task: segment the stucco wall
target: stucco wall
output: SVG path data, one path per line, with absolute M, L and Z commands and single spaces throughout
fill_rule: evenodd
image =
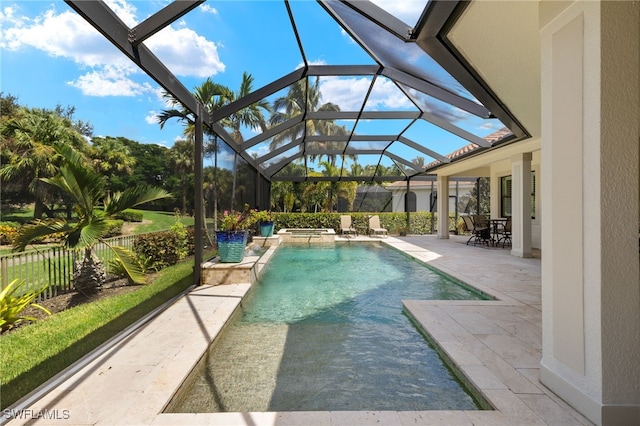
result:
M 532 152 L 532 171 L 535 172 L 536 180 L 535 209 L 536 215 L 531 224 L 531 243 L 533 248 L 541 249 L 541 226 L 543 214 L 542 201 L 540 190 L 541 174 L 541 169 L 540 164 L 541 154 L 539 150 Z M 500 214 L 500 186 L 501 178 L 512 174 L 511 163 L 511 159 L 505 159 L 491 164 L 490 180 L 491 182 L 491 210 L 497 218 Z
M 637 251 L 638 181 L 639 149 L 638 145 L 640 49 L 640 5 L 636 2 L 576 2 L 565 8 L 544 9 L 547 2 L 540 2 L 541 16 L 546 16 L 541 31 L 542 55 L 542 201 L 544 208 L 542 235 L 543 356 L 541 367 L 541 381 L 597 424 L 634 424 L 640 417 L 640 262 Z

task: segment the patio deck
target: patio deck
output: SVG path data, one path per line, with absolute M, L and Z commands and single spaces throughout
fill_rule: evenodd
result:
M 15 419 L 7 424 L 98 425 L 132 424 L 141 425 L 360 425 L 373 424 L 396 425 L 585 425 L 592 424 L 538 382 L 541 342 L 540 258 L 524 259 L 511 256 L 508 249 L 465 246 L 466 237 L 454 236 L 448 240 L 440 240 L 433 236 L 410 236 L 399 238 L 375 238 L 409 254 L 497 298 L 493 301 L 405 301 L 406 308 L 428 333 L 434 341 L 496 409 L 492 411 L 338 412 L 306 412 L 165 414 L 161 412 L 171 396 L 222 328 L 249 288 L 249 284 L 198 287 L 119 343 L 91 362 L 25 409 L 22 419 Z M 27 420 L 42 413 L 58 418 Z

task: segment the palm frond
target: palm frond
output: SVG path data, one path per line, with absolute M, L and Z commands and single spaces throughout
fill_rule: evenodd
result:
M 191 124 L 194 122 L 187 110 L 167 109 L 169 110 L 164 110 L 158 114 L 156 118 L 162 130 L 167 121 L 173 118 L 177 118 L 180 121 L 184 121 Z
M 115 256 L 115 260 L 121 265 L 123 270 L 131 282 L 138 284 L 145 284 L 145 277 L 141 265 L 136 259 L 135 254 L 126 248 L 119 246 L 112 246 L 103 241 L 109 248 Z
M 73 230 L 68 233 L 67 242 L 67 246 L 71 248 L 84 249 L 93 246 L 104 234 L 108 227 L 106 221 L 101 217 L 97 217 L 93 216 L 88 220 L 83 221 L 83 223 L 79 223 Z
M 51 236 L 58 233 L 66 233 L 72 230 L 73 228 L 67 224 L 67 222 L 61 219 L 49 219 L 47 220 L 39 220 L 30 224 L 23 225 L 15 239 L 13 247 L 14 251 L 22 251 L 35 240 Z
M 107 216 L 109 216 L 135 206 L 160 199 L 170 198 L 173 196 L 163 189 L 149 186 L 147 185 L 141 185 L 134 188 L 129 188 L 122 192 L 118 192 L 107 198 L 104 203 L 104 211 Z
M 64 162 L 64 166 L 60 168 L 59 174 L 51 178 L 43 178 L 41 180 L 57 187 L 71 196 L 78 207 L 82 215 L 87 216 L 91 215 L 93 210 L 99 201 L 104 191 L 105 184 L 104 177 L 90 168 L 84 157 L 68 145 L 57 145 L 56 150 L 62 157 Z

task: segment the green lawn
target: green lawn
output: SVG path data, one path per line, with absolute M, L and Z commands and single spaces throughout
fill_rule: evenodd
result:
M 0 211 L 0 221 L 5 221 L 23 223 L 28 221 L 33 218 L 33 209 L 27 208 L 11 209 L 3 208 L 4 211 Z
M 166 212 L 146 210 L 137 210 L 143 213 L 143 223 L 135 227 L 133 232 L 136 234 L 163 230 L 168 229 L 178 220 L 185 225 L 194 225 L 194 218 L 189 216 L 178 216 L 173 212 Z M 33 209 L 27 208 L 21 209 L 14 209 L 0 213 L 0 221 L 5 221 L 23 223 L 30 221 L 33 217 Z
M 193 217 L 185 216 L 176 216 L 175 213 L 169 212 L 147 211 L 143 211 L 143 223 L 137 225 L 133 228 L 132 233 L 136 234 L 166 230 L 167 230 L 179 220 L 183 225 L 193 225 L 195 221 Z
M 70 287 L 72 263 L 69 256 L 53 256 L 50 243 L 26 248 L 25 253 L 36 249 L 41 254 L 34 259 L 25 257 L 17 258 L 11 258 L 3 260 L 2 269 L 6 269 L 2 278 L 7 283 L 14 279 L 27 280 L 29 290 L 40 289 L 46 285 L 57 286 L 64 290 Z M 143 222 L 139 224 L 133 223 L 126 223 L 124 230 L 126 234 L 137 234 L 167 230 L 178 221 L 186 225 L 194 225 L 194 218 L 177 216 L 173 213 L 165 212 L 138 210 L 143 213 Z M 96 248 L 97 255 L 106 265 L 113 256 L 111 252 L 99 244 Z M 11 254 L 11 247 L 5 246 L 0 249 L 0 256 Z M 25 217 L 34 215 L 32 211 L 23 210 L 19 213 Z M 131 245 L 119 243 L 128 247 Z
M 178 264 L 160 271 L 155 280 L 150 284 L 141 287 L 136 291 L 72 308 L 54 315 L 40 322 L 26 326 L 0 337 L 0 385 L 2 389 L 0 405 L 0 409 L 4 409 L 124 329 L 137 320 L 190 286 L 193 279 L 193 258 L 188 258 Z

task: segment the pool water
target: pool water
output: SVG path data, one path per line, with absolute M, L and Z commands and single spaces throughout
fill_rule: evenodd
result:
M 394 250 L 381 245 L 339 244 L 335 246 L 283 246 L 278 249 L 263 272 L 258 283 L 242 304 L 242 313 L 215 343 L 197 377 L 190 379 L 179 400 L 173 404 L 171 412 L 236 412 L 259 411 L 475 410 L 480 408 L 404 313 L 401 300 L 406 299 L 479 299 L 483 297 Z

